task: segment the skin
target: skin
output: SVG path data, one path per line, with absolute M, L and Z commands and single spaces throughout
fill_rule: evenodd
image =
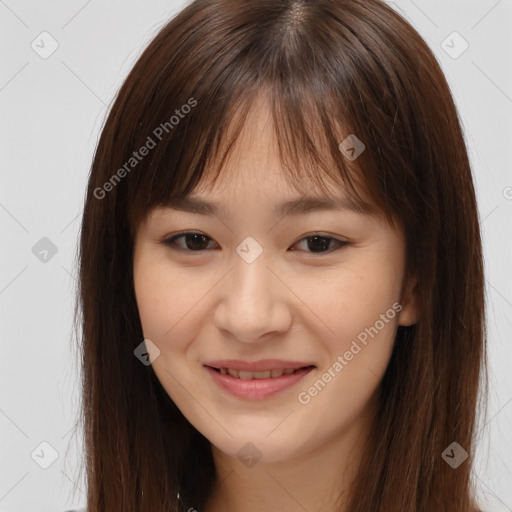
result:
M 353 479 L 377 404 L 378 386 L 389 361 L 398 325 L 411 325 L 417 321 L 413 282 L 404 284 L 405 242 L 401 228 L 396 231 L 378 217 L 347 211 L 316 211 L 303 215 L 278 218 L 271 212 L 276 203 L 301 196 L 284 178 L 265 103 L 252 111 L 235 149 L 214 188 L 199 187 L 192 195 L 220 203 L 226 209 L 226 216 L 202 215 L 165 208 L 153 209 L 136 233 L 134 260 L 134 285 L 144 336 L 157 346 L 161 352 L 152 364 L 159 381 L 192 425 L 211 441 L 218 480 L 205 512 L 316 511 L 334 510 L 338 495 L 343 511 L 344 496 Z M 249 401 L 235 398 L 219 388 L 202 365 L 205 361 L 226 358 L 254 361 L 269 358 L 310 362 L 318 367 L 296 384 L 270 399 Z M 396 303 L 402 307 L 364 346 L 360 350 L 308 403 L 299 403 L 298 394 L 308 390 L 350 347 L 364 329 L 372 326 Z M 187 229 L 207 235 L 206 241 L 190 241 L 188 254 L 159 242 Z M 252 236 L 263 249 L 261 256 L 248 264 L 235 250 L 247 236 Z M 326 250 L 318 252 L 303 237 L 319 234 L 350 243 L 342 248 L 332 241 Z M 256 464 L 248 468 L 236 454 L 250 441 L 262 455 Z M 334 185 L 332 195 L 341 196 L 344 192 Z M 185 237 L 175 243 L 187 250 Z

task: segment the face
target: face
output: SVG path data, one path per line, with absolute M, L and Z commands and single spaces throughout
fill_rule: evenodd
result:
M 143 332 L 153 359 L 152 367 L 163 387 L 192 425 L 225 454 L 237 456 L 252 443 L 263 461 L 283 460 L 314 450 L 354 424 L 372 402 L 391 355 L 397 326 L 414 324 L 417 317 L 411 292 L 402 292 L 405 258 L 404 233 L 394 230 L 381 219 L 346 209 L 277 213 L 279 204 L 302 197 L 286 180 L 272 136 L 267 109 L 254 109 L 223 172 L 213 188 L 198 187 L 192 197 L 217 204 L 219 210 L 214 213 L 201 213 L 172 208 L 155 208 L 137 230 L 134 258 L 134 284 Z M 332 196 L 342 199 L 347 195 L 333 184 Z M 312 189 L 306 197 L 319 195 Z

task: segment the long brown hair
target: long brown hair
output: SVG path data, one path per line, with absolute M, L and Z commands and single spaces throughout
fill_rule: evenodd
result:
M 405 228 L 407 275 L 415 275 L 421 319 L 413 326 L 398 328 L 393 354 L 380 387 L 380 400 L 375 426 L 346 508 L 352 512 L 470 512 L 476 508 L 471 476 L 479 383 L 486 383 L 484 285 L 481 242 L 474 187 L 462 129 L 447 82 L 433 54 L 421 37 L 401 16 L 379 0 L 196 0 L 166 24 L 144 51 L 123 84 L 109 112 L 94 155 L 85 202 L 79 250 L 79 302 L 76 313 L 81 330 L 82 378 L 82 417 L 85 439 L 88 512 L 201 511 L 214 484 L 215 473 L 210 444 L 184 417 L 162 387 L 152 369 L 133 355 L 143 338 L 133 286 L 133 252 L 135 229 L 153 207 L 168 204 L 170 199 L 190 194 L 215 161 L 221 171 L 220 147 L 231 148 L 257 95 L 264 94 L 269 101 L 281 157 L 288 176 L 300 189 L 301 177 L 311 176 L 321 187 L 328 174 L 350 189 L 358 204 L 376 208 L 391 221 L 398 218 Z M 358 175 L 339 149 L 346 135 L 354 133 L 366 148 L 356 161 L 362 170 Z M 455 441 L 470 455 L 456 470 L 441 455 Z M 235 122 L 234 139 L 225 142 L 226 133 Z

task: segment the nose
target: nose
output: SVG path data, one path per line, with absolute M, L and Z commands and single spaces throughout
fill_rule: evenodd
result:
M 292 317 L 289 305 L 287 301 L 290 297 L 290 292 L 278 277 L 271 263 L 262 255 L 252 263 L 248 263 L 241 258 L 235 258 L 234 268 L 227 274 L 221 290 L 221 297 L 217 305 L 214 317 L 217 328 L 236 340 L 246 343 L 250 343 L 266 340 L 269 336 L 285 332 L 290 328 Z

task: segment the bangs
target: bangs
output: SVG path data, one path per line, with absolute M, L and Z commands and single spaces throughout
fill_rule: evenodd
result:
M 146 56 L 135 66 L 133 75 L 138 77 L 125 92 L 125 103 L 131 119 L 137 117 L 138 125 L 127 142 L 131 149 L 144 145 L 149 138 L 159 137 L 149 155 L 140 162 L 128 179 L 126 215 L 133 236 L 138 225 L 154 207 L 168 205 L 191 194 L 195 188 L 207 181 L 216 182 L 245 124 L 249 113 L 263 98 L 269 109 L 280 159 L 286 180 L 303 195 L 314 187 L 329 197 L 328 181 L 341 188 L 359 211 L 383 217 L 393 226 L 397 215 L 396 202 L 388 196 L 389 164 L 382 162 L 381 149 L 389 154 L 394 153 L 376 143 L 383 131 L 390 135 L 389 145 L 393 144 L 393 132 L 398 125 L 391 88 L 384 89 L 382 74 L 375 71 L 374 58 L 368 50 L 359 49 L 369 62 L 354 62 L 354 36 L 349 31 L 335 43 L 320 33 L 312 47 L 310 33 L 315 22 L 307 11 L 315 8 L 309 5 L 299 17 L 285 10 L 282 18 L 277 14 L 273 23 L 265 21 L 247 29 L 231 24 L 228 1 L 225 12 L 217 13 L 216 23 L 204 17 L 193 22 L 186 20 L 188 33 L 180 33 L 180 18 L 173 21 L 175 29 L 156 38 Z M 387 90 L 385 97 L 376 93 L 376 89 Z M 333 44 L 337 44 L 335 61 L 333 66 Z M 385 123 L 379 123 L 373 118 L 375 114 Z M 169 49 L 167 53 L 160 48 L 165 44 Z M 365 65 L 376 75 L 369 75 Z M 183 108 L 194 103 L 194 108 Z
M 241 90 L 230 102 L 217 109 L 216 116 L 209 116 L 207 111 L 201 112 L 201 100 L 179 135 L 163 140 L 146 166 L 139 169 L 137 179 L 131 181 L 129 206 L 129 223 L 134 237 L 138 226 L 154 208 L 170 206 L 176 201 L 192 194 L 196 188 L 213 188 L 219 178 L 243 131 L 249 122 L 251 112 L 263 105 L 269 109 L 274 137 L 285 179 L 300 195 L 307 195 L 312 192 L 327 198 L 343 193 L 352 208 L 360 213 L 384 218 L 394 226 L 394 217 L 376 187 L 375 180 L 364 154 L 366 150 L 365 137 L 362 133 L 354 140 L 355 135 L 346 119 L 341 124 L 332 113 L 341 110 L 332 96 L 328 104 L 315 98 L 300 96 L 293 90 L 283 90 L 272 84 L 266 84 L 249 92 Z M 357 158 L 346 158 L 355 152 L 362 151 Z M 265 180 L 265 169 L 261 169 L 261 179 Z M 339 194 L 333 194 L 333 186 L 339 188 Z M 351 153 L 349 145 L 358 145 Z

